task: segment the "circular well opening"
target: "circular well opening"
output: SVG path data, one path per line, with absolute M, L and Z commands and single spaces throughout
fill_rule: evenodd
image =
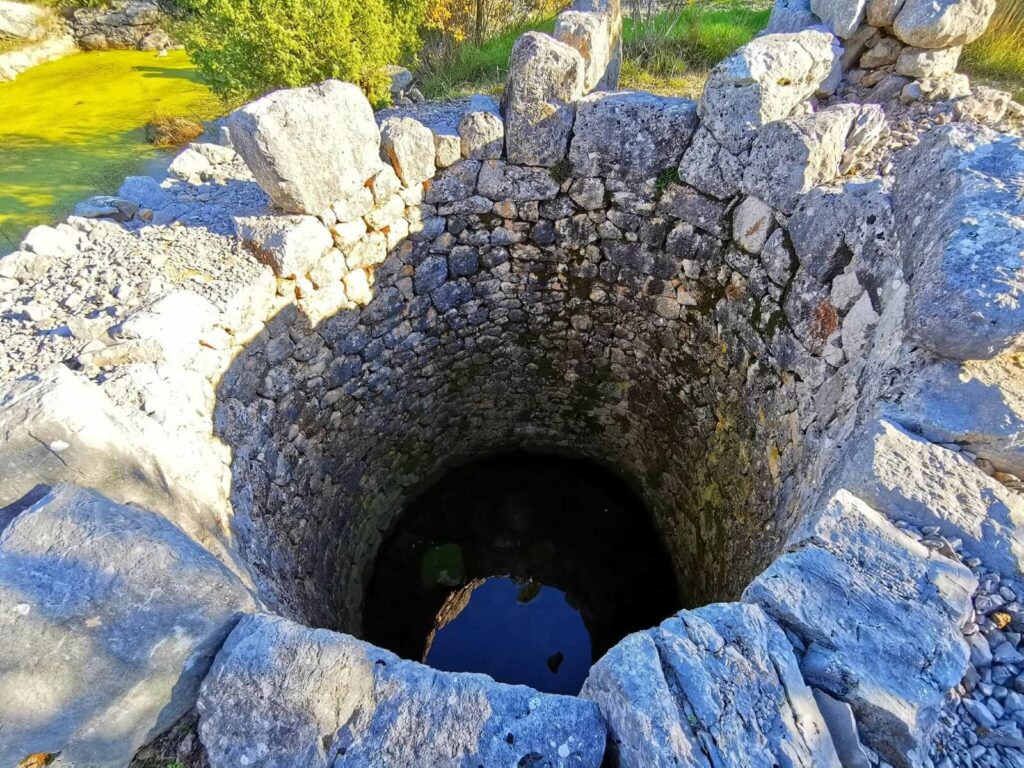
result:
M 654 625 L 681 607 L 671 560 L 642 502 L 621 478 L 595 463 L 557 455 L 519 452 L 494 455 L 455 467 L 413 499 L 387 534 L 375 560 L 364 603 L 364 640 L 448 671 L 487 673 L 500 682 L 525 684 L 545 692 L 577 694 L 591 664 L 626 634 Z

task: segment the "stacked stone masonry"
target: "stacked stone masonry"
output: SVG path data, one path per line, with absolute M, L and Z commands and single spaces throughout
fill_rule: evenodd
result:
M 529 32 L 516 44 L 502 106 L 485 97 L 374 114 L 356 86 L 335 82 L 268 95 L 231 116 L 223 144 L 193 144 L 171 163 L 169 179 L 128 178 L 117 196 L 90 198 L 57 227 L 37 227 L 0 264 L 0 633 L 0 755 L 4 767 L 36 754 L 56 765 L 123 765 L 165 747 L 219 766 L 436 765 L 952 766 L 1024 765 L 1022 418 L 1024 151 L 1015 106 L 982 92 L 906 105 L 906 88 L 875 104 L 847 99 L 860 76 L 848 65 L 856 36 L 872 29 L 857 66 L 891 54 L 895 77 L 906 45 L 943 52 L 980 32 L 992 10 L 961 0 L 932 21 L 909 0 L 901 8 L 780 3 L 765 34 L 714 68 L 700 102 L 616 90 L 621 19 L 618 5 L 578 5 L 560 16 L 554 37 Z M 407 662 L 359 640 L 364 589 L 380 540 L 415 495 L 454 462 L 510 448 L 571 453 L 612 467 L 639 491 L 671 555 L 686 610 L 623 640 L 594 665 L 579 697 L 556 696 Z

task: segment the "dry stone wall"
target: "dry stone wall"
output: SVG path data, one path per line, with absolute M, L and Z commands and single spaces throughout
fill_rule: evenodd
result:
M 171 179 L 128 178 L 117 196 L 85 200 L 66 224 L 35 228 L 16 251 L 0 259 L 0 474 L 0 614 L 20 637 L 32 637 L 34 620 L 87 639 L 66 659 L 1 648 L 0 753 L 95 754 L 98 764 L 121 764 L 198 700 L 199 736 L 212 765 L 404 764 L 427 753 L 431 763 L 598 765 L 606 748 L 611 764 L 992 765 L 1020 760 L 1016 680 L 1023 680 L 1018 593 L 1022 548 L 1020 363 L 1024 318 L 1020 310 L 1022 139 L 975 124 L 975 106 L 947 106 L 961 121 L 912 138 L 892 129 L 894 106 L 844 101 L 843 35 L 814 28 L 761 36 L 714 69 L 700 102 L 613 90 L 617 74 L 618 7 L 578 7 L 560 17 L 555 38 L 529 32 L 516 44 L 502 107 L 485 98 L 374 115 L 356 87 L 335 82 L 267 95 L 230 118 L 225 145 L 194 144 L 171 163 Z M 568 452 L 611 466 L 639 491 L 668 547 L 688 610 L 622 642 L 596 664 L 580 698 L 548 696 L 398 660 L 341 633 L 359 633 L 362 593 L 379 541 L 417 492 L 454 462 L 509 447 Z M 161 553 L 127 581 L 55 613 L 44 581 L 24 582 L 25 562 L 62 576 L 111 528 L 135 543 L 134 556 Z M 76 680 L 67 669 L 127 649 L 151 659 L 144 704 L 118 688 Z M 135 619 L 105 613 L 144 591 L 151 578 L 165 606 L 135 642 L 112 639 Z M 177 580 L 197 630 L 183 640 L 167 581 L 168 558 L 204 576 Z M 233 595 L 229 614 L 198 610 L 213 587 Z M 55 676 L 66 682 L 48 700 L 19 693 Z M 138 507 L 153 530 L 120 530 Z M 208 674 L 210 647 L 231 632 Z M 774 22 L 801 9 L 780 4 Z

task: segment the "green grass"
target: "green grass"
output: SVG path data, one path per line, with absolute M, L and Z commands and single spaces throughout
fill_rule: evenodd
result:
M 11 82 L 0 84 L 0 177 L 0 253 L 14 247 L 29 227 L 63 218 L 77 201 L 95 194 L 116 192 L 124 176 L 143 171 L 160 152 L 145 142 L 144 125 L 160 116 L 185 116 L 204 122 L 223 113 L 225 108 L 198 79 L 184 51 L 173 51 L 164 58 L 150 52 L 110 51 L 74 55 L 30 69 Z
M 1024 98 L 1024 0 L 999 0 L 995 14 L 984 35 L 965 49 L 960 67 L 974 78 L 992 81 L 993 85 L 1012 91 L 1018 100 Z
M 677 12 L 659 14 L 646 24 L 625 18 L 623 28 L 624 56 L 621 87 L 647 90 L 661 93 L 695 95 L 699 92 L 708 69 L 754 36 L 767 22 L 769 11 L 722 7 L 711 9 L 690 4 Z M 420 74 L 421 89 L 428 98 L 449 98 L 475 92 L 500 93 L 506 76 L 512 46 L 521 33 L 528 30 L 552 31 L 555 19 L 547 18 L 513 29 L 480 45 L 464 43 L 448 59 Z

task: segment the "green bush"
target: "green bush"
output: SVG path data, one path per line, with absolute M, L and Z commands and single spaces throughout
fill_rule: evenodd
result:
M 304 86 L 331 78 L 357 83 L 376 106 L 387 104 L 389 80 L 384 66 L 413 57 L 419 45 L 418 32 L 427 0 L 178 0 L 179 20 L 172 25 L 172 35 L 184 45 L 204 81 L 227 102 L 243 102 L 278 88 Z

